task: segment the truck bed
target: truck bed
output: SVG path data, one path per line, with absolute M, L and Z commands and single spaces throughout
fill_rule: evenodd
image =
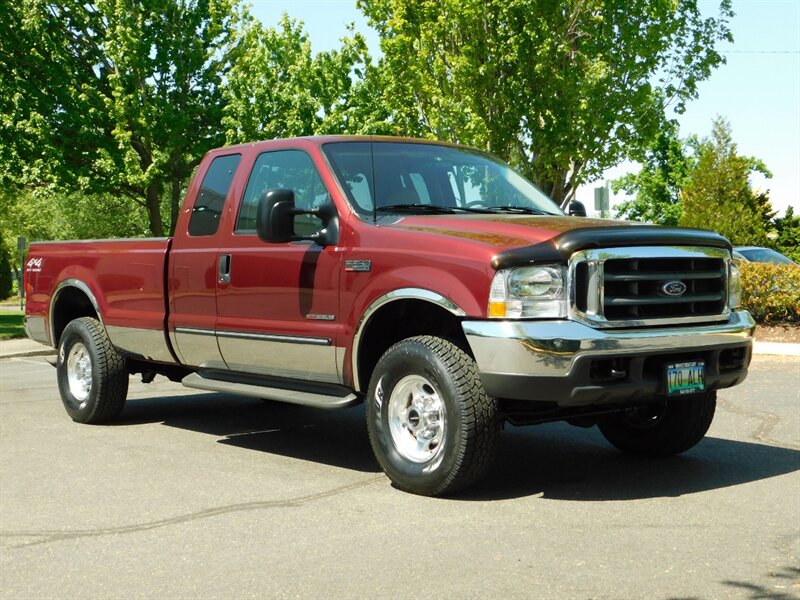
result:
M 70 293 L 70 288 L 76 288 L 88 295 L 115 345 L 133 354 L 160 360 L 172 359 L 165 337 L 167 253 L 171 244 L 171 238 L 41 242 L 31 244 L 25 267 L 25 282 L 27 298 L 27 312 L 26 325 L 32 338 L 52 346 L 66 323 L 51 322 L 52 309 L 63 295 Z

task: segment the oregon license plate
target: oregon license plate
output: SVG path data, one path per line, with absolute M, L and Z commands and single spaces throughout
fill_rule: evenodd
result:
M 667 381 L 667 395 L 678 395 L 691 394 L 701 392 L 705 390 L 704 361 L 690 361 L 668 364 L 666 369 Z

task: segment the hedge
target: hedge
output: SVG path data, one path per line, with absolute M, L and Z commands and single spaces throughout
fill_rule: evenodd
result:
M 749 311 L 758 323 L 800 323 L 800 266 L 790 265 L 777 265 L 762 263 L 747 263 L 741 262 L 739 266 L 742 285 L 742 306 Z

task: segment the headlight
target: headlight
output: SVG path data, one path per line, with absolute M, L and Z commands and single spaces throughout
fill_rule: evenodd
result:
M 498 271 L 494 276 L 490 289 L 488 312 L 489 318 L 565 318 L 567 314 L 567 302 L 565 269 L 561 267 L 525 267 Z
M 728 300 L 729 308 L 732 310 L 741 306 L 741 300 L 742 292 L 739 268 L 737 267 L 732 260 L 729 264 L 728 291 Z

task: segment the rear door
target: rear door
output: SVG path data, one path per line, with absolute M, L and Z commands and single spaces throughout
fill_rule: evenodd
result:
M 337 366 L 338 286 L 341 254 L 335 246 L 323 247 L 310 242 L 295 242 L 276 244 L 262 242 L 255 232 L 255 218 L 258 201 L 268 189 L 283 188 L 294 190 L 296 207 L 314 208 L 331 200 L 310 153 L 300 148 L 281 148 L 262 152 L 256 157 L 232 227 L 220 241 L 216 333 L 222 356 L 230 370 L 263 375 L 339 383 L 339 370 Z M 309 234 L 319 230 L 321 223 L 315 216 L 298 215 L 294 224 L 297 234 Z
M 216 300 L 218 249 L 223 232 L 221 224 L 227 197 L 235 195 L 233 188 L 234 177 L 242 158 L 239 153 L 214 157 L 204 174 L 199 172 L 197 177 L 203 180 L 198 190 L 189 190 L 188 197 L 196 193 L 196 199 L 192 206 L 187 230 L 180 233 L 180 243 L 174 244 L 170 254 L 170 330 L 173 336 L 173 343 L 184 364 L 214 368 L 226 368 L 217 343 L 215 328 L 217 313 Z

